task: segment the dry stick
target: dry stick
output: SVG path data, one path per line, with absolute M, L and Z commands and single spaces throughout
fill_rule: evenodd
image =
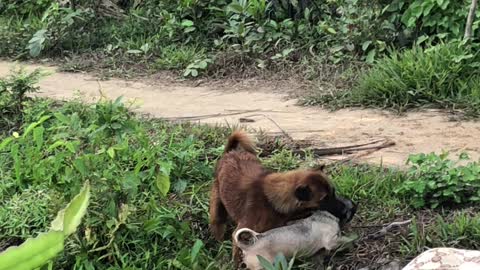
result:
M 168 121 L 169 121 L 192 120 L 200 120 L 204 119 L 211 118 L 226 116 L 238 115 L 241 114 L 255 112 L 260 111 L 257 109 L 255 110 L 246 110 L 229 113 L 223 113 L 211 114 L 194 116 L 176 117 L 167 117 L 161 118 Z
M 362 238 L 365 239 L 377 239 L 384 236 L 390 231 L 396 227 L 400 227 L 401 226 L 410 224 L 412 221 L 410 218 L 409 220 L 393 222 L 384 227 L 380 230 L 379 231 L 368 235 Z
M 323 156 L 343 154 L 367 150 L 377 150 L 389 147 L 395 145 L 395 142 L 387 140 L 382 144 L 377 146 L 363 147 L 361 146 L 371 145 L 379 142 L 381 141 L 377 141 L 363 144 L 346 146 L 342 147 L 324 148 L 320 148 L 322 149 L 316 148 L 312 149 L 314 155 L 318 157 L 319 156 Z M 304 152 L 301 150 L 295 150 L 294 153 L 298 154 L 302 154 Z
M 335 163 L 337 165 L 345 164 L 345 163 L 354 161 L 355 160 L 359 158 L 367 156 L 373 153 L 379 149 L 372 149 L 368 151 L 367 151 L 364 153 L 359 154 L 342 159 Z
M 262 116 L 272 122 L 282 133 L 292 144 L 294 142 L 293 138 L 283 129 L 278 125 L 278 123 L 268 116 L 264 114 L 254 114 L 252 115 L 246 116 L 246 118 L 251 117 L 258 116 Z
M 361 144 L 352 145 L 340 147 L 324 148 L 320 149 L 315 147 L 313 150 L 314 155 L 318 157 L 319 156 L 332 155 L 348 153 L 366 150 L 371 150 L 373 151 L 388 147 L 395 145 L 394 141 L 384 140 L 377 140 L 372 142 Z M 271 118 L 263 114 L 254 114 L 245 117 L 262 116 L 271 121 L 283 134 L 293 145 L 294 141 L 293 138 L 283 129 Z M 386 141 L 384 143 L 378 146 L 364 147 L 365 146 L 375 144 L 382 141 Z M 305 151 L 299 150 L 294 150 L 293 153 L 303 155 Z

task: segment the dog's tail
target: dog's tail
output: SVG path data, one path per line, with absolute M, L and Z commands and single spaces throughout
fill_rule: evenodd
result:
M 253 143 L 247 135 L 247 134 L 242 131 L 237 130 L 232 133 L 229 137 L 224 151 L 225 153 L 236 150 L 240 147 L 242 149 L 247 152 L 254 154 L 256 154 L 256 152 L 255 147 Z
M 234 237 L 235 242 L 238 247 L 243 250 L 246 250 L 253 245 L 254 245 L 258 238 L 259 233 L 247 228 L 243 228 L 236 231 Z

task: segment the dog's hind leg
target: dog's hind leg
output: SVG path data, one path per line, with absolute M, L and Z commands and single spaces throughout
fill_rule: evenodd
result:
M 228 214 L 219 196 L 218 187 L 218 183 L 215 181 L 212 187 L 210 197 L 209 213 L 210 215 L 210 228 L 212 233 L 216 240 L 222 241 L 224 237 L 225 230 Z

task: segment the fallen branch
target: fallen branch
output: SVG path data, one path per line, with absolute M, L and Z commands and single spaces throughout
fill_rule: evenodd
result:
M 174 117 L 163 117 L 162 119 L 169 121 L 190 121 L 201 120 L 205 119 L 212 118 L 227 116 L 239 115 L 242 114 L 256 112 L 261 111 L 257 109 L 258 110 L 245 110 L 228 113 L 218 113 L 214 114 L 198 115 L 194 116 Z
M 395 145 L 395 142 L 388 140 L 376 140 L 378 141 L 368 142 L 370 143 L 352 145 L 340 147 L 324 148 L 315 148 L 311 149 L 315 157 L 324 156 L 335 155 L 350 154 L 354 152 L 364 151 L 369 150 L 374 150 L 374 151 L 389 147 Z M 294 150 L 294 153 L 298 154 L 302 154 L 305 152 L 302 150 Z M 376 144 L 383 141 L 383 143 L 379 145 L 375 146 L 367 146 L 370 145 Z

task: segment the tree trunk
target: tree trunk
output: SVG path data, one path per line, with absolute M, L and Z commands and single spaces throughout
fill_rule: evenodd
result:
M 468 39 L 472 38 L 473 34 L 472 30 L 472 26 L 476 16 L 476 12 L 478 1 L 476 0 L 472 0 L 470 8 L 468 15 L 465 29 L 465 33 L 464 38 L 467 39 Z

